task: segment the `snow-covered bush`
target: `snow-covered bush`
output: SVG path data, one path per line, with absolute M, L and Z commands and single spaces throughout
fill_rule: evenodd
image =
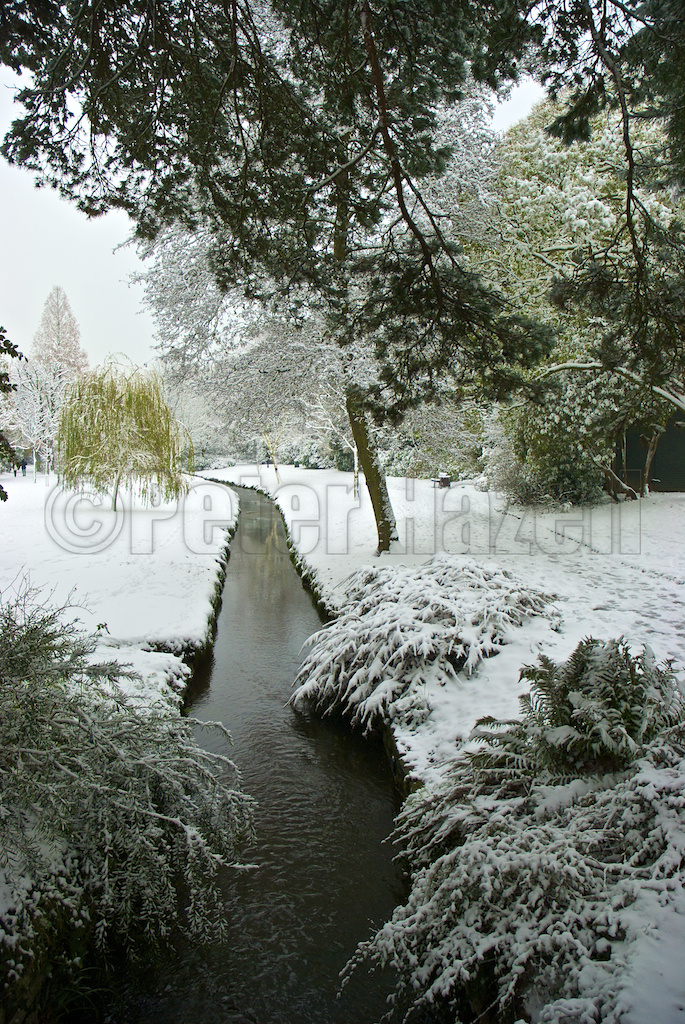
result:
M 217 868 L 238 863 L 240 845 L 251 833 L 251 801 L 238 788 L 237 772 L 229 758 L 201 750 L 193 735 L 193 721 L 181 718 L 175 708 L 138 708 L 120 687 L 126 673 L 118 663 L 93 663 L 94 642 L 64 618 L 65 609 L 39 604 L 34 593 L 26 588 L 19 597 L 0 606 L 0 980 L 5 1010 L 25 1011 L 40 992 L 45 973 L 63 982 L 77 978 L 92 948 L 103 950 L 110 941 L 131 950 L 141 940 L 165 938 L 175 932 L 204 939 L 219 935 L 222 927 Z
M 546 614 L 550 597 L 521 585 L 509 572 L 440 555 L 419 568 L 395 567 L 361 568 L 350 577 L 341 614 L 311 638 L 309 651 L 299 671 L 292 703 L 310 702 L 320 714 L 340 714 L 367 731 L 385 721 L 397 719 L 416 723 L 429 714 L 423 685 L 430 680 L 442 685 L 454 681 L 458 672 L 472 673 L 483 658 L 496 654 L 507 641 L 508 632 L 531 615 Z
M 397 999 L 451 1005 L 456 1022 L 487 1009 L 505 1023 L 534 1010 L 536 1020 L 581 1024 L 618 1021 L 631 1004 L 631 976 L 656 915 L 677 914 L 685 905 L 681 875 L 685 829 L 685 706 L 669 666 L 657 667 L 649 649 L 634 658 L 622 641 L 586 640 L 560 667 L 546 659 L 522 672 L 531 682 L 531 693 L 522 698 L 522 720 L 500 724 L 486 718 L 475 729 L 482 749 L 459 755 L 439 785 L 416 792 L 407 802 L 399 818 L 397 833 L 413 875 L 409 900 L 371 940 L 361 945 L 347 970 L 364 961 L 391 963 L 401 972 Z
M 556 395 L 542 406 L 529 406 L 506 411 L 501 415 L 499 435 L 496 442 L 487 448 L 484 459 L 485 471 L 493 488 L 504 493 L 522 505 L 534 505 L 569 502 L 576 505 L 596 503 L 603 495 L 603 467 L 611 464 L 615 447 L 614 434 L 605 425 L 601 427 L 601 436 L 590 438 L 578 427 L 569 410 L 571 403 L 564 392 L 562 397 Z M 550 412 L 550 408 L 561 410 Z
M 635 656 L 622 639 L 602 642 L 589 638 L 582 641 L 566 662 L 559 665 L 542 654 L 537 665 L 523 667 L 520 678 L 530 680 L 530 691 L 521 696 L 520 704 L 523 715 L 521 722 L 504 723 L 505 733 L 498 732 L 502 724 L 483 718 L 474 736 L 487 743 L 485 752 L 478 756 L 490 765 L 498 748 L 505 759 L 515 756 L 510 766 L 541 778 L 545 772 L 557 783 L 583 775 L 622 770 L 643 753 L 646 745 L 682 718 L 683 700 L 670 669 L 657 667 L 650 648 Z

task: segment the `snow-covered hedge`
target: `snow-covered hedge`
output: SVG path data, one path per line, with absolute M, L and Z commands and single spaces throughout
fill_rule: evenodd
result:
M 499 1020 L 527 1019 L 572 1024 L 623 1022 L 643 984 L 652 985 L 655 952 L 644 949 L 664 922 L 668 932 L 685 908 L 682 873 L 685 850 L 685 706 L 669 666 L 657 667 L 649 649 L 635 658 L 623 642 L 588 640 L 560 667 L 546 659 L 524 671 L 532 690 L 522 701 L 522 720 L 505 724 L 483 719 L 476 731 L 482 749 L 461 754 L 442 782 L 410 796 L 398 820 L 398 833 L 412 873 L 410 898 L 372 940 L 361 945 L 349 969 L 363 961 L 393 964 L 400 972 L 398 999 L 418 1003 L 448 1002 L 457 1022 L 487 1010 Z M 672 1021 L 662 966 L 661 978 L 649 994 L 651 1021 Z
M 3 1009 L 21 1014 L 35 1005 L 46 973 L 61 981 L 77 979 L 92 948 L 104 949 L 112 937 L 128 948 L 144 934 L 155 941 L 176 931 L 205 940 L 221 932 L 223 906 L 216 875 L 219 866 L 237 864 L 242 841 L 251 834 L 251 800 L 239 790 L 236 768 L 227 757 L 202 751 L 193 736 L 193 723 L 171 707 L 140 708 L 123 695 L 118 684 L 125 673 L 119 663 L 93 664 L 94 642 L 63 619 L 64 610 L 36 604 L 36 595 L 25 591 L 18 599 L 0 606 L 0 977 Z
M 482 659 L 498 653 L 513 629 L 531 615 L 554 615 L 548 596 L 524 586 L 506 571 L 440 555 L 419 568 L 396 567 L 362 568 L 350 577 L 342 610 L 338 617 L 314 635 L 296 681 L 292 703 L 310 702 L 320 714 L 339 713 L 368 732 L 383 721 L 399 720 L 416 724 L 429 713 L 423 685 L 429 681 L 444 685 L 454 681 L 458 672 L 472 673 Z

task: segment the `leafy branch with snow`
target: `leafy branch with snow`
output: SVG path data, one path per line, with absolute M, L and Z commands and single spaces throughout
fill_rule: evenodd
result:
M 51 983 L 57 990 L 79 983 L 91 952 L 116 946 L 133 953 L 141 941 L 166 939 L 175 933 L 202 940 L 220 936 L 223 928 L 219 868 L 239 865 L 241 847 L 252 835 L 252 802 L 240 789 L 238 772 L 228 756 L 203 751 L 194 739 L 195 722 L 164 705 L 143 706 L 121 688 L 130 672 L 117 662 L 94 662 L 95 641 L 66 619 L 67 608 L 41 603 L 35 592 L 26 586 L 18 596 L 0 606 L 0 885 L 0 970 L 4 1009 L 25 1012 L 47 997 Z
M 658 667 L 649 648 L 634 656 L 623 640 L 603 642 L 584 639 L 566 663 L 557 666 L 547 657 L 521 671 L 532 687 L 522 699 L 520 721 L 480 720 L 474 733 L 480 749 L 462 752 L 439 783 L 410 796 L 398 820 L 397 835 L 412 874 L 410 897 L 371 940 L 360 945 L 347 970 L 366 962 L 394 965 L 399 974 L 397 1001 L 409 999 L 413 1007 L 429 1004 L 449 1005 L 455 1021 L 524 1019 L 571 1024 L 628 1020 L 636 998 L 634 976 L 651 941 L 655 918 L 677 918 L 685 907 L 681 870 L 685 831 L 685 704 L 669 664 Z
M 460 671 L 472 674 L 481 660 L 497 653 L 506 642 L 510 631 L 531 615 L 553 615 L 548 596 L 524 586 L 506 571 L 440 555 L 418 569 L 402 567 L 360 568 L 348 581 L 344 606 L 339 616 L 310 639 L 310 647 L 294 684 L 298 687 L 291 700 L 296 706 L 307 701 L 321 714 L 339 714 L 367 732 L 388 721 L 419 722 L 430 714 L 424 684 L 431 680 L 443 685 L 455 682 Z

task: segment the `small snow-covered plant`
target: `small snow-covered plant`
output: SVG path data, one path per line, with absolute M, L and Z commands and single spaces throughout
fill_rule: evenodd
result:
M 415 721 L 430 712 L 423 691 L 428 682 L 440 685 L 455 681 L 458 672 L 473 673 L 482 659 L 494 655 L 506 643 L 510 631 L 532 615 L 548 614 L 549 597 L 522 585 L 507 571 L 440 555 L 419 568 L 396 567 L 362 568 L 349 578 L 342 614 L 312 637 L 309 650 L 295 682 L 298 688 L 291 699 L 295 705 L 309 701 L 320 714 L 340 714 L 367 731 L 386 720 L 407 714 Z
M 685 706 L 669 665 L 657 667 L 649 651 L 631 657 L 625 642 L 588 640 L 560 667 L 545 659 L 522 674 L 533 682 L 533 693 L 522 701 L 522 722 L 479 721 L 475 734 L 482 748 L 459 754 L 440 782 L 413 793 L 399 815 L 396 835 L 411 872 L 411 895 L 370 941 L 361 944 L 347 968 L 348 973 L 363 962 L 390 964 L 398 971 L 396 1002 L 410 1016 L 413 1007 L 436 1003 L 450 1007 L 456 1023 L 482 1014 L 506 1023 L 521 1017 L 568 1024 L 618 1021 L 629 1007 L 635 965 L 649 955 L 650 933 L 664 920 L 667 933 L 677 925 L 683 899 L 681 874 L 685 828 Z M 653 1019 L 672 1019 L 663 1011 Z
M 530 690 L 520 697 L 521 721 L 504 723 L 482 718 L 473 736 L 487 745 L 475 762 L 492 763 L 499 755 L 514 768 L 539 777 L 545 774 L 556 781 L 621 770 L 641 755 L 647 745 L 665 729 L 682 719 L 683 699 L 669 666 L 662 668 L 656 665 L 653 653 L 648 646 L 634 656 L 623 639 L 604 641 L 586 637 L 566 661 L 559 665 L 544 655 L 540 656 L 537 665 L 523 667 L 520 678 L 530 681 Z
M 236 768 L 227 757 L 200 749 L 194 737 L 192 720 L 182 718 L 174 707 L 143 708 L 125 696 L 120 684 L 129 673 L 118 662 L 94 663 L 94 641 L 65 619 L 66 609 L 40 604 L 34 591 L 25 588 L 19 596 L 0 605 L 0 976 L 4 1008 L 25 1012 L 35 997 L 44 971 L 54 978 L 77 978 L 92 949 L 104 950 L 110 940 L 132 951 L 141 940 L 158 940 L 176 933 L 205 940 L 222 934 L 219 867 L 238 864 L 241 844 L 251 836 L 251 799 L 240 791 Z

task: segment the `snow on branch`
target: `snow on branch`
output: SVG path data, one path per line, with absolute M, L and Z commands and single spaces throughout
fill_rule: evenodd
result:
M 632 383 L 640 385 L 684 412 L 685 412 L 685 389 L 680 381 L 674 380 L 672 384 L 666 387 L 652 383 L 648 379 L 625 367 L 612 365 L 607 366 L 598 361 L 590 361 L 584 362 L 571 360 L 567 362 L 555 364 L 547 367 L 536 375 L 537 379 L 541 379 L 567 371 L 573 371 L 595 373 L 613 373 Z
M 311 638 L 309 651 L 296 680 L 297 689 L 290 701 L 296 706 L 309 701 L 320 714 L 340 714 L 367 732 L 386 720 L 421 721 L 429 714 L 423 685 L 430 680 L 441 685 L 454 684 L 460 672 L 472 674 L 482 659 L 497 654 L 515 628 L 531 615 L 550 615 L 550 596 L 527 588 L 506 571 L 441 556 L 418 568 L 395 567 L 361 568 L 349 578 L 343 609 L 339 617 Z
M 650 1020 L 674 1020 L 671 998 L 679 1000 L 680 972 L 675 968 L 671 993 L 660 970 L 658 985 L 652 985 L 654 946 L 676 929 L 685 907 L 682 873 L 685 826 L 685 705 L 670 665 L 658 666 L 649 648 L 634 656 L 623 640 L 603 642 L 589 637 L 561 666 L 544 657 L 521 673 L 531 681 L 531 692 L 522 699 L 520 721 L 481 720 L 474 734 L 482 747 L 459 755 L 438 783 L 413 793 L 400 814 L 396 835 L 412 875 L 410 896 L 371 940 L 360 945 L 346 972 L 364 961 L 398 968 L 397 1002 L 411 1015 L 416 1006 L 449 1004 L 456 1020 L 471 1019 L 487 1007 L 489 1020 L 532 1019 L 549 1024 L 647 1019 L 632 1012 L 636 995 L 649 987 Z
M 17 1010 L 16 1020 L 23 1019 L 28 992 L 46 968 L 54 979 L 77 977 L 83 965 L 74 950 L 101 947 L 116 939 L 132 949 L 145 939 L 155 941 L 177 935 L 208 940 L 223 934 L 224 912 L 218 870 L 222 867 L 242 867 L 240 850 L 252 837 L 252 800 L 241 791 L 239 773 L 228 757 L 202 749 L 195 740 L 193 719 L 183 719 L 175 708 L 143 707 L 116 685 L 128 674 L 122 666 L 93 663 L 95 643 L 64 618 L 68 608 L 38 603 L 37 592 L 25 587 L 15 600 L 0 604 L 0 959 L 3 1008 Z M 65 929 L 73 941 L 64 943 Z

